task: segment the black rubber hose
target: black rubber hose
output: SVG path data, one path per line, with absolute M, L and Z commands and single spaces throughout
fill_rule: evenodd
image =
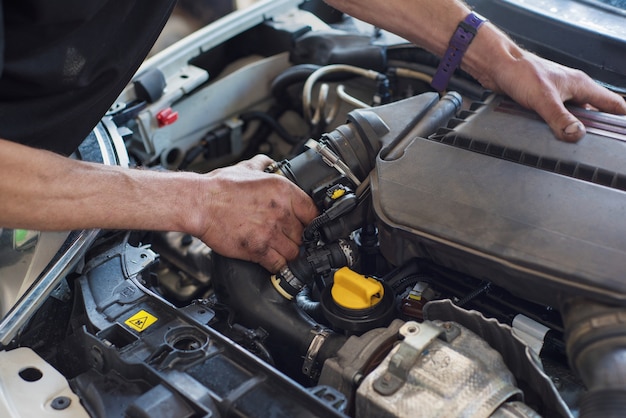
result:
M 234 320 L 249 328 L 254 329 L 260 327 L 269 333 L 268 340 L 271 344 L 294 348 L 288 351 L 300 361 L 306 354 L 316 334 L 322 327 L 300 309 L 292 302 L 287 300 L 277 292 L 271 283 L 269 273 L 258 264 L 227 258 L 214 254 L 215 275 L 213 277 L 216 295 L 234 311 Z M 321 364 L 330 356 L 334 355 L 336 349 L 345 343 L 346 337 L 330 331 L 316 360 Z
M 286 129 L 273 117 L 269 114 L 264 112 L 258 111 L 250 111 L 244 113 L 239 116 L 241 120 L 245 122 L 249 122 L 253 120 L 258 120 L 268 125 L 277 134 L 285 141 L 292 145 L 298 144 L 300 142 L 300 138 L 294 137 L 286 131 Z
M 394 269 L 385 275 L 382 279 L 386 283 L 396 290 L 398 290 L 395 286 L 402 286 L 401 282 L 402 283 L 406 277 L 413 277 L 421 274 L 422 270 L 420 265 L 417 259 L 413 259 L 408 262 Z
M 249 140 L 248 144 L 242 154 L 242 159 L 249 159 L 258 154 L 258 149 L 261 144 L 266 141 L 269 136 L 273 131 L 273 128 L 262 122 Z M 278 120 L 285 111 L 283 107 L 276 105 L 273 106 L 266 112 L 271 119 Z
M 591 391 L 583 395 L 580 402 L 579 417 L 623 418 L 626 413 L 626 390 L 603 390 Z
M 315 71 L 321 67 L 319 65 L 307 64 L 302 64 L 291 67 L 280 74 L 272 81 L 271 88 L 272 96 L 280 100 L 283 100 L 289 97 L 288 91 L 289 87 L 299 83 L 304 83 L 309 76 Z
M 583 382 L 589 391 L 581 400 L 580 418 L 600 417 L 623 417 L 626 410 L 626 364 L 626 328 L 623 320 L 626 316 L 626 308 L 606 305 L 585 299 L 575 299 L 565 302 L 561 310 L 564 321 L 568 356 L 572 366 L 580 376 Z
M 189 149 L 186 153 L 182 161 L 178 166 L 178 170 L 186 170 L 193 161 L 204 152 L 205 148 L 204 143 L 201 143 Z

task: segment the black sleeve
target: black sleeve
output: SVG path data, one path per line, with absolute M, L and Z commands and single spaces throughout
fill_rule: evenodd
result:
M 0 76 L 0 137 L 31 146 L 50 150 L 67 155 L 71 154 L 99 121 L 132 77 L 149 51 L 168 18 L 176 0 L 28 0 L 10 1 L 0 0 L 2 4 L 2 72 Z
M 4 20 L 3 7 L 2 0 L 0 0 L 0 78 L 2 75 L 4 63 L 4 37 L 5 39 L 4 32 Z

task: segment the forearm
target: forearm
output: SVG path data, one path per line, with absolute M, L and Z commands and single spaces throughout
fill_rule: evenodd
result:
M 64 230 L 88 228 L 105 228 L 173 230 L 191 232 L 193 220 L 186 219 L 184 206 L 193 204 L 198 175 L 190 173 L 162 173 L 145 170 L 134 170 L 82 162 L 68 159 L 46 151 L 37 150 L 0 139 L 0 227 L 16 227 L 43 230 Z
M 579 141 L 585 135 L 585 127 L 563 104 L 569 101 L 584 106 L 594 107 L 602 111 L 618 114 L 626 114 L 626 104 L 622 97 L 603 88 L 581 71 L 571 69 L 541 58 L 521 49 L 507 36 L 492 24 L 488 22 L 483 24 L 462 58 L 461 67 L 479 81 L 485 88 L 507 95 L 526 107 L 535 110 L 548 124 L 557 138 L 569 142 Z M 331 5 L 349 14 L 393 32 L 441 57 L 445 52 L 456 27 L 471 11 L 461 0 L 325 0 Z
M 89 228 L 174 231 L 184 232 L 197 236 L 221 255 L 258 262 L 271 271 L 276 271 L 298 254 L 303 229 L 317 214 L 317 209 L 309 197 L 293 183 L 284 177 L 262 171 L 273 161 L 264 155 L 204 174 L 185 172 L 164 172 L 114 167 L 72 160 L 55 154 L 0 140 L 0 227 L 21 228 L 40 230 L 69 230 Z
M 442 55 L 445 50 L 451 35 L 455 29 L 457 23 L 470 12 L 466 5 L 456 0 L 388 0 L 384 1 L 370 0 L 325 0 L 328 4 L 350 15 L 395 33 L 425 48 L 438 55 Z
M 469 14 L 470 10 L 466 4 L 457 0 L 388 0 L 384 1 L 370 0 L 325 0 L 331 5 L 357 18 L 393 32 L 439 56 L 444 54 L 457 25 Z M 520 56 L 521 51 L 514 42 L 492 24 L 488 23 L 483 25 L 465 54 L 461 66 L 488 88 L 494 88 L 490 74 L 496 70 L 492 65 L 495 58 L 504 65 L 514 61 Z

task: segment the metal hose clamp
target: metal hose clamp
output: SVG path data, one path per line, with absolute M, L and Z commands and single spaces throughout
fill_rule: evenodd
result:
M 314 367 L 316 359 L 320 349 L 323 345 L 326 340 L 326 338 L 330 335 L 330 331 L 322 328 L 323 329 L 314 329 L 310 331 L 314 334 L 314 337 L 310 344 L 306 354 L 302 368 L 303 373 L 310 378 L 316 378 L 318 373 L 318 369 Z

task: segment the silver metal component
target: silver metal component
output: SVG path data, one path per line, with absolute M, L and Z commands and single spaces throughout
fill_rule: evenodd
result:
M 305 357 L 302 367 L 302 373 L 311 378 L 315 378 L 319 375 L 319 370 L 314 367 L 315 363 L 319 350 L 323 345 L 326 339 L 329 335 L 329 331 L 325 329 L 320 329 L 311 331 L 314 333 L 314 337 L 310 344 Z
M 334 64 L 321 67 L 310 75 L 307 79 L 303 88 L 302 100 L 304 116 L 308 120 L 314 125 L 318 124 L 322 121 L 326 124 L 331 124 L 337 114 L 340 99 L 346 99 L 353 105 L 357 104 L 350 101 L 355 99 L 340 91 L 338 96 L 331 106 L 331 110 L 327 113 L 325 109 L 328 99 L 329 86 L 324 83 L 321 87 L 318 96 L 318 101 L 313 109 L 311 96 L 312 95 L 313 87 L 318 80 L 326 74 L 338 72 L 347 72 L 359 75 L 359 76 L 375 80 L 383 75 L 375 71 L 350 65 L 340 64 Z M 357 100 L 359 103 L 358 107 L 369 106 Z
M 92 130 L 99 148 L 102 159 L 102 163 L 106 165 L 118 165 L 122 167 L 129 167 L 129 157 L 123 140 L 118 130 L 111 117 L 106 117 Z
M 350 242 L 341 238 L 338 242 L 341 249 L 344 254 L 346 261 L 346 266 L 351 267 L 355 265 L 357 260 L 357 254 L 355 254 L 354 249 Z
M 279 273 L 283 280 L 291 286 L 296 289 L 301 289 L 306 285 L 298 279 L 287 266 L 284 266 L 280 271 Z
M 253 109 L 258 110 L 266 108 L 271 81 L 289 66 L 288 54 L 284 53 L 265 58 L 252 57 L 245 60 L 245 65 L 237 66 L 224 70 L 225 74 L 209 83 L 205 83 L 208 76 L 205 71 L 189 66 L 186 73 L 175 74 L 167 79 L 167 93 L 155 103 L 151 104 L 137 116 L 138 125 L 134 137 L 140 140 L 131 142 L 132 147 L 146 154 L 143 158 L 147 160 L 161 158 L 161 162 L 165 167 L 174 168 L 184 159 L 184 153 L 204 138 L 208 132 L 226 126 L 232 129 L 230 141 L 232 154 L 237 155 L 242 151 L 248 137 L 242 135 L 242 121 L 236 119 L 243 109 Z M 160 128 L 155 121 L 156 115 L 168 106 L 179 113 L 178 121 L 170 125 Z M 216 97 L 220 98 L 220 106 L 212 107 L 210 112 L 198 103 L 211 103 Z M 179 86 L 179 79 L 190 83 Z M 186 92 L 192 89 L 198 87 L 191 95 Z
M 489 418 L 541 418 L 541 416 L 535 411 L 525 404 L 521 402 L 507 402 L 500 406 Z
M 111 142 L 113 146 L 116 159 L 116 161 L 112 162 L 111 165 L 118 165 L 122 167 L 129 167 L 130 161 L 126 147 L 123 139 L 117 127 L 110 117 L 106 117 L 102 119 L 102 124 L 108 133 Z
M 452 321 L 470 330 L 485 339 L 487 343 L 501 354 L 506 365 L 511 370 L 518 380 L 523 381 L 537 393 L 540 393 L 544 400 L 543 411 L 546 416 L 573 418 L 570 409 L 560 395 L 553 381 L 545 374 L 539 358 L 520 338 L 514 335 L 510 326 L 500 323 L 493 318 L 487 318 L 477 311 L 467 311 L 455 305 L 449 300 L 430 301 L 424 308 L 424 319 Z
M 339 98 L 349 104 L 357 108 L 371 108 L 371 106 L 356 98 L 348 94 L 345 90 L 345 85 L 340 85 L 336 87 L 336 92 Z
M 136 247 L 126 244 L 126 248 L 124 254 L 124 262 L 123 266 L 125 271 L 125 275 L 130 278 L 134 277 L 156 261 L 159 256 L 149 248 L 149 246 Z
M 512 322 L 512 333 L 523 341 L 538 355 L 543 347 L 545 335 L 551 330 L 547 327 L 521 314 L 515 316 Z
M 444 330 L 428 322 L 420 324 L 413 321 L 405 323 L 400 329 L 399 333 L 404 339 L 395 354 L 391 357 L 387 372 L 374 382 L 374 389 L 382 395 L 387 396 L 396 392 L 401 386 L 405 384 L 408 375 L 422 353 Z
M 357 187 L 362 183 L 350 169 L 329 147 L 310 138 L 306 143 L 305 146 L 315 151 L 321 155 L 324 162 L 331 167 L 335 168 L 339 173 L 345 176 L 353 182 Z
M 387 328 L 377 328 L 369 331 L 359 336 L 351 336 L 347 341 L 337 352 L 336 356 L 325 361 L 323 367 L 318 384 L 334 387 L 346 396 L 349 404 L 353 404 L 357 388 L 369 372 L 380 360 L 381 353 L 387 352 L 398 341 L 399 330 L 404 322 L 396 318 Z
M 357 391 L 355 416 L 363 417 L 400 416 L 423 417 L 488 417 L 508 400 L 521 394 L 521 390 L 516 387 L 514 377 L 504 364 L 501 356 L 482 339 L 467 329 L 454 323 L 436 321 L 429 323 L 406 323 L 399 332 L 406 338 L 393 349 L 376 369 L 364 379 Z M 393 386 L 396 380 L 401 380 L 402 384 L 394 390 L 384 391 L 385 385 Z

